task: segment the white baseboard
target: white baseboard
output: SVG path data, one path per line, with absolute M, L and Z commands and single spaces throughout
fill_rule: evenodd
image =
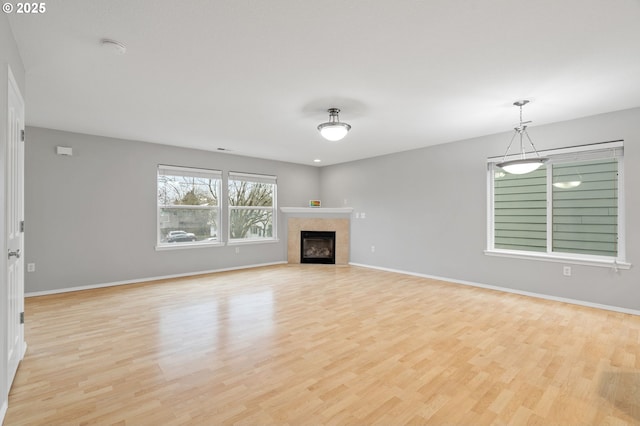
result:
M 246 269 L 282 264 L 286 264 L 286 261 L 278 261 L 269 263 L 249 265 L 211 270 L 161 276 L 142 278 L 137 279 L 113 282 L 96 284 L 84 286 L 71 287 L 67 288 L 44 291 L 25 293 L 24 297 L 31 297 L 85 290 L 116 286 L 123 285 L 140 283 L 159 280 L 186 277 L 221 272 Z
M 499 291 L 566 303 L 623 313 L 640 316 L 640 310 L 637 310 L 573 299 L 554 296 L 502 287 L 480 283 L 401 270 L 351 262 L 348 265 L 366 268 L 436 280 Z M 212 273 L 246 269 L 283 264 L 287 264 L 286 260 L 268 263 L 249 265 L 188 273 L 160 276 L 83 286 L 73 287 L 46 291 L 25 293 L 25 297 L 31 297 L 107 287 L 139 283 L 158 280 L 185 277 Z
M 594 308 L 634 315 L 640 316 L 640 310 L 631 309 L 608 305 L 601 304 L 585 301 L 554 296 L 543 294 L 524 291 L 503 287 L 467 281 L 444 277 L 435 276 L 407 271 L 350 262 L 350 265 L 366 268 L 373 269 L 402 274 L 443 281 L 464 285 L 483 288 L 510 293 L 554 301 Z
M 0 425 L 2 425 L 7 411 L 8 409 L 8 401 L 6 400 L 4 400 L 0 406 Z

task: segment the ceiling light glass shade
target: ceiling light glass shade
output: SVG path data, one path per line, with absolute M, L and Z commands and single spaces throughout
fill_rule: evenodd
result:
M 554 169 L 554 174 L 553 181 L 552 185 L 557 188 L 562 189 L 572 189 L 577 187 L 581 185 L 583 179 L 581 174 L 577 171 L 572 173 L 565 174 L 567 171 L 560 169 Z
M 504 155 L 502 162 L 496 164 L 496 166 L 509 173 L 514 174 L 526 174 L 534 171 L 541 167 L 548 159 L 540 156 L 527 132 L 527 124 L 531 123 L 530 121 L 524 122 L 522 118 L 522 107 L 528 103 L 528 99 L 514 102 L 514 105 L 519 107 L 520 111 L 520 122 L 518 126 L 514 128 L 515 131 Z M 516 136 L 519 136 L 520 151 L 520 155 L 518 159 L 511 160 L 507 161 L 506 159 L 510 149 Z M 523 137 L 527 137 L 526 138 L 533 149 L 533 153 L 535 153 L 535 157 L 527 158 L 524 147 Z
M 340 111 L 337 107 L 328 109 L 329 115 L 329 121 L 318 125 L 317 129 L 324 138 L 330 141 L 338 141 L 344 138 L 352 127 L 348 124 L 339 121 L 338 115 Z
M 498 167 L 511 174 L 526 174 L 534 171 L 541 167 L 544 163 L 545 159 L 537 158 L 530 159 L 521 159 L 502 162 L 497 164 Z
M 565 182 L 557 182 L 553 183 L 553 186 L 562 189 L 569 189 L 574 188 L 580 185 L 582 181 L 567 181 Z
M 350 129 L 350 125 L 343 123 L 334 123 L 328 122 L 319 125 L 318 129 L 324 138 L 330 141 L 338 141 L 344 138 L 347 134 Z

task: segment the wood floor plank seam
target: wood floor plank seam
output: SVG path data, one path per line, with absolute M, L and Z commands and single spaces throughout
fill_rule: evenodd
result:
M 27 298 L 25 302 L 25 336 L 29 346 L 10 393 L 5 425 L 63 425 L 126 424 L 137 425 L 284 424 L 288 425 L 351 424 L 567 425 L 640 424 L 640 317 L 558 302 L 353 266 L 309 265 L 277 265 L 264 267 Z

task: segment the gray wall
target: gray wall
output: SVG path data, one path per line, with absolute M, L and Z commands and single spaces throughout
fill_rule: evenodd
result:
M 302 206 L 319 197 L 319 169 L 315 167 L 204 151 L 29 127 L 27 131 L 25 192 L 26 214 L 25 250 L 27 263 L 36 263 L 36 271 L 26 273 L 25 292 L 30 293 L 172 275 L 286 261 L 286 224 L 281 213 L 277 231 L 281 242 L 240 245 L 240 254 L 235 253 L 236 246 L 213 247 L 156 251 L 156 169 L 158 164 L 165 164 L 216 169 L 226 172 L 233 171 L 278 175 L 278 206 Z M 73 156 L 56 155 L 57 145 L 73 147 Z
M 562 263 L 485 256 L 487 204 L 486 183 L 486 158 L 503 154 L 510 137 L 509 132 L 322 168 L 201 151 L 29 127 L 26 154 L 26 263 L 36 263 L 36 272 L 26 273 L 26 292 L 35 292 L 275 262 L 286 260 L 286 223 L 279 213 L 279 243 L 241 246 L 239 255 L 232 246 L 156 252 L 155 176 L 157 163 L 271 174 L 278 175 L 278 206 L 305 206 L 309 199 L 322 199 L 324 206 L 343 206 L 345 198 L 357 213 L 366 212 L 366 219 L 352 219 L 350 262 L 489 285 L 629 309 L 640 310 L 640 275 L 636 268 L 615 272 L 608 268 L 572 264 L 572 277 L 562 276 Z M 640 182 L 640 108 L 530 128 L 530 135 L 540 150 L 620 139 L 625 139 L 625 161 L 627 261 L 638 262 L 640 235 L 640 192 L 635 189 Z M 56 156 L 56 145 L 71 146 L 75 150 L 72 157 Z
M 483 253 L 487 243 L 487 213 L 486 158 L 503 154 L 511 136 L 509 132 L 323 168 L 321 172 L 321 199 L 328 205 L 341 205 L 346 198 L 357 213 L 366 212 L 366 219 L 352 219 L 351 262 L 361 264 L 476 283 L 630 309 L 640 310 L 640 273 L 637 267 L 640 259 L 640 146 L 640 108 L 547 125 L 529 127 L 529 134 L 540 150 L 621 139 L 625 139 L 625 165 L 627 261 L 637 264 L 629 270 L 615 272 L 607 267 L 572 265 L 572 277 L 563 276 L 561 263 L 488 256 Z
M 0 13 L 0 171 L 0 221 L 0 237 L 3 253 L 7 253 L 6 239 L 5 204 L 6 200 L 5 189 L 7 126 L 7 81 L 8 67 L 10 66 L 23 97 L 25 96 L 25 70 L 5 13 Z M 7 339 L 6 332 L 7 293 L 6 288 L 6 263 L 4 259 L 0 264 L 0 390 L 0 423 L 2 423 L 3 413 L 8 396 L 7 381 L 7 354 L 5 344 Z

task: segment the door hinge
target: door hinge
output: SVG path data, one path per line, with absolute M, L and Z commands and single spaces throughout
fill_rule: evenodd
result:
M 25 225 L 24 219 L 23 221 L 20 221 L 20 232 L 24 233 Z
M 20 324 L 24 324 L 24 312 L 20 312 Z
M 24 142 L 25 140 L 25 130 L 21 130 L 21 141 Z

